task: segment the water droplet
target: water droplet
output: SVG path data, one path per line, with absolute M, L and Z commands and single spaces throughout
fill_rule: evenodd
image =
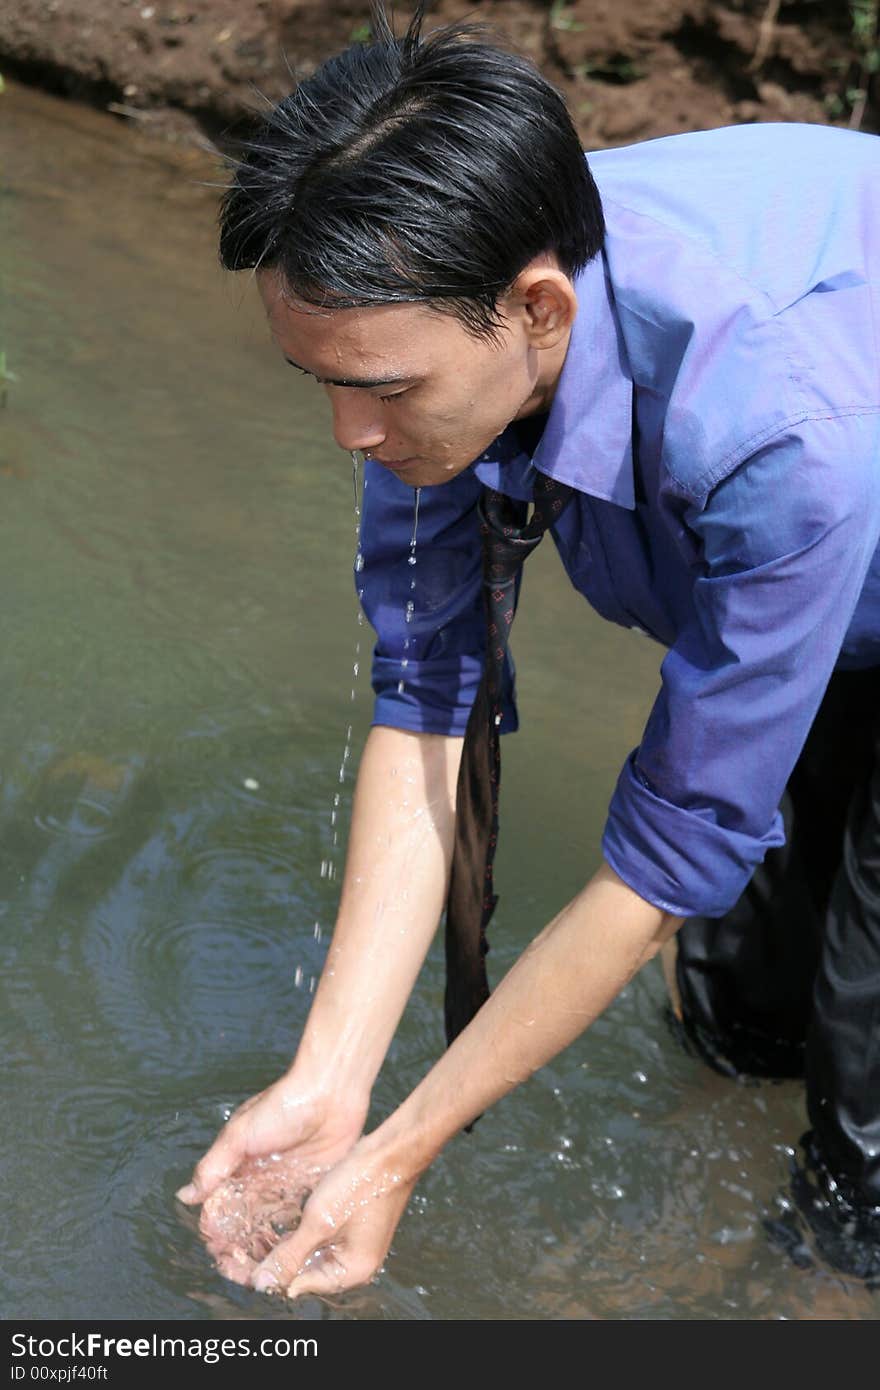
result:
M 412 621 L 414 610 L 414 604 L 412 600 L 407 602 L 405 616 L 405 620 L 408 624 Z
M 295 987 L 299 988 L 302 984 L 303 974 L 301 966 L 297 966 L 295 972 L 294 981 Z
M 403 680 L 400 680 L 398 683 L 397 692 L 400 694 L 404 693 L 405 688 L 405 684 Z
M 250 778 L 245 778 L 243 784 L 246 789 L 251 790 L 258 790 L 260 784 L 256 779 L 248 777 Z
M 356 556 L 355 565 L 355 570 L 360 573 L 364 567 L 364 558 L 362 552 L 358 551 Z

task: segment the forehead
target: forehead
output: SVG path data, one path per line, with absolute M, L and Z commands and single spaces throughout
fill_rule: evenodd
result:
M 418 373 L 459 360 L 464 352 L 471 356 L 479 345 L 458 320 L 420 304 L 393 304 L 327 311 L 286 298 L 276 271 L 258 271 L 256 278 L 273 337 L 284 354 L 320 377 L 352 373 L 356 370 L 375 376 L 393 369 L 397 375 L 405 369 Z

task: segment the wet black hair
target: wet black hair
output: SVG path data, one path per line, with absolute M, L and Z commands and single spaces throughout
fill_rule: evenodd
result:
M 220 260 L 225 269 L 277 268 L 290 297 L 324 309 L 419 301 L 456 316 L 475 336 L 492 336 L 499 326 L 498 303 L 522 269 L 539 253 L 554 252 L 565 272 L 573 276 L 600 250 L 605 234 L 601 203 L 564 100 L 531 63 L 491 42 L 481 25 L 448 25 L 423 34 L 426 5 L 420 3 L 404 35 L 396 37 L 381 2 L 371 5 L 373 37 L 329 59 L 268 113 L 247 140 L 220 210 Z

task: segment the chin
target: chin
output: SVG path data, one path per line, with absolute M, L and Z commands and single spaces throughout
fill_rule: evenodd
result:
M 415 488 L 442 485 L 452 480 L 461 470 L 457 469 L 450 471 L 441 466 L 426 463 L 399 470 L 391 470 L 399 480 Z

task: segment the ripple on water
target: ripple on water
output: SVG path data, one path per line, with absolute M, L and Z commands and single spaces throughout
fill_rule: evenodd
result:
M 141 759 L 115 760 L 83 750 L 55 756 L 40 770 L 29 791 L 30 815 L 33 825 L 50 837 L 94 840 L 106 838 L 118 832 L 120 811 L 130 799 L 143 764 Z
M 45 814 L 37 813 L 34 817 L 34 824 L 40 829 L 48 833 L 71 836 L 76 838 L 91 839 L 103 838 L 113 832 L 113 806 L 82 794 L 68 815 L 62 818 L 52 813 Z
M 281 974 L 292 977 L 293 968 L 287 955 L 290 942 L 283 939 L 276 924 L 261 923 L 258 918 L 228 917 L 222 919 L 190 918 L 145 919 L 122 936 L 111 922 L 95 923 L 89 938 L 88 953 L 97 976 L 107 980 L 115 990 L 125 990 L 130 1001 L 146 996 L 169 1020 L 176 1023 L 183 1008 L 202 995 L 209 1001 L 216 996 L 254 994 L 264 999 L 282 998 L 287 992 Z
M 59 1145 L 66 1159 L 116 1161 L 149 1122 L 149 1099 L 143 1094 L 134 1094 L 130 1079 L 93 1078 L 88 1081 L 64 1086 L 57 1094 L 51 1106 L 53 1141 Z
M 281 894 L 286 899 L 291 890 L 291 885 L 296 866 L 287 853 L 274 849 L 263 841 L 243 837 L 239 843 L 233 841 L 189 851 L 182 867 L 181 877 L 184 884 L 194 890 L 211 896 L 241 893 L 257 889 L 260 893 Z
M 142 911 L 127 923 L 106 915 L 93 917 L 85 948 L 100 1014 L 114 1029 L 118 1043 L 128 1046 L 144 1065 L 187 1069 L 215 1050 L 234 1052 L 236 1046 L 268 1044 L 279 1017 L 288 1033 L 306 1007 L 295 984 L 295 960 L 302 960 L 310 973 L 316 973 L 313 936 L 303 931 L 302 948 L 292 947 L 290 926 L 273 918 L 261 920 L 256 909 L 253 917 L 167 917 Z

